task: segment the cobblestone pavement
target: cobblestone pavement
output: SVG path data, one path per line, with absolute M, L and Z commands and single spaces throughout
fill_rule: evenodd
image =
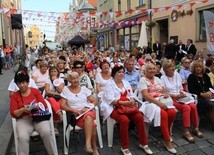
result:
M 196 141 L 193 145 L 184 140 L 182 134 L 182 130 L 181 121 L 178 117 L 176 121 L 175 121 L 172 133 L 172 137 L 177 151 L 179 155 L 214 155 L 214 131 L 210 130 L 209 122 L 205 119 L 202 120 L 200 124 L 201 130 L 204 134 L 204 138 L 200 139 L 200 138 L 195 137 Z M 149 136 L 149 145 L 151 149 L 155 155 L 166 155 L 170 154 L 166 150 L 162 142 L 162 136 L 159 128 L 150 127 Z M 102 134 L 103 132 L 103 139 L 104 147 L 101 149 L 99 149 L 101 155 L 122 155 L 120 150 L 119 135 L 118 127 L 119 126 L 115 125 L 114 134 L 114 138 L 113 147 L 109 148 L 107 145 L 106 130 L 103 124 Z M 82 129 L 78 134 L 71 134 L 70 140 L 69 155 L 86 155 L 84 148 L 84 134 Z M 144 155 L 144 152 L 138 148 L 139 142 L 135 130 L 129 130 L 130 144 L 130 149 L 133 155 Z M 32 139 L 31 143 L 30 148 L 32 155 L 45 155 L 46 153 L 41 140 L 33 141 Z M 57 143 L 59 155 L 63 154 L 63 145 L 62 126 L 60 126 L 60 135 L 57 139 Z M 16 154 L 15 153 L 13 144 L 10 150 L 10 155 Z
M 201 119 L 200 126 L 201 131 L 204 132 L 204 138 L 200 139 L 200 138 L 195 137 L 196 141 L 194 144 L 190 144 L 185 140 L 183 139 L 182 132 L 182 123 L 179 113 L 173 127 L 172 136 L 176 149 L 180 155 L 214 155 L 214 131 L 212 131 L 209 123 L 207 119 Z M 12 71 L 3 71 L 4 75 L 0 75 L 0 83 L 1 81 L 0 94 L 1 98 L 0 103 L 1 108 L 0 109 L 0 122 L 1 128 L 7 129 L 7 136 L 5 136 L 5 133 L 0 133 L 0 147 L 0 154 L 4 154 L 15 155 L 14 139 L 9 132 L 12 132 L 11 125 L 11 119 L 8 114 L 9 106 L 9 100 L 8 96 L 7 87 L 11 79 L 13 78 L 14 74 Z M 149 145 L 151 149 L 155 155 L 166 155 L 171 154 L 166 151 L 162 142 L 162 136 L 159 128 L 150 127 L 149 136 Z M 114 138 L 113 147 L 109 148 L 107 145 L 107 139 L 105 125 L 103 125 L 102 130 L 104 147 L 101 149 L 99 149 L 101 155 L 122 155 L 120 149 L 119 134 L 118 127 L 119 126 L 115 125 L 114 134 Z M 70 140 L 69 155 L 86 155 L 84 148 L 84 134 L 82 129 L 78 134 L 71 134 Z M 39 137 L 35 139 L 31 139 L 30 146 L 31 155 L 45 155 L 47 154 L 42 142 Z M 145 153 L 137 147 L 139 143 L 135 130 L 129 130 L 130 144 L 130 149 L 133 155 L 144 155 Z M 63 155 L 63 141 L 62 124 L 60 127 L 60 135 L 57 139 L 57 143 L 59 155 Z M 8 149 L 8 153 L 1 153 L 3 149 L 3 144 L 8 146 L 4 149 Z M 6 120 L 6 116 L 10 118 Z M 10 138 L 1 138 L 4 137 L 9 137 Z M 8 141 L 11 140 L 11 143 Z

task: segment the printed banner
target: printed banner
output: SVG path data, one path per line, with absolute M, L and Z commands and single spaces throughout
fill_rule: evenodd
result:
M 209 54 L 214 54 L 214 13 L 213 13 L 209 11 L 203 11 L 205 23 L 206 32 L 207 40 L 207 50 L 211 53 Z

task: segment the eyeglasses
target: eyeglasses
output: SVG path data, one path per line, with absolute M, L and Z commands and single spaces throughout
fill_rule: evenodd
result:
M 81 69 L 83 67 L 73 67 L 76 69 Z
M 183 62 L 186 63 L 191 63 L 189 61 L 187 62 Z

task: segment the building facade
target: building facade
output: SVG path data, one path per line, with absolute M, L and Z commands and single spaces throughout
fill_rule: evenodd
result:
M 157 24 L 153 29 L 153 40 L 158 40 L 162 43 L 167 43 L 170 39 L 174 39 L 176 43 L 180 40 L 185 44 L 186 44 L 187 39 L 192 39 L 198 50 L 199 51 L 204 48 L 206 48 L 206 35 L 204 22 L 203 11 L 206 10 L 212 11 L 214 14 L 214 3 L 210 1 L 198 1 L 196 4 L 195 1 L 187 0 L 171 0 L 167 1 L 168 3 L 165 2 L 161 0 L 155 0 L 157 1 L 153 2 L 153 7 L 156 8 L 166 6 L 170 6 L 170 9 L 158 12 L 153 14 L 152 19 L 157 22 Z
M 111 45 L 117 47 L 118 49 L 122 48 L 127 50 L 128 51 L 132 50 L 133 48 L 137 46 L 138 43 L 141 25 L 141 21 L 143 21 L 148 20 L 148 16 L 147 12 L 142 13 L 139 9 L 145 9 L 149 8 L 148 1 L 142 0 L 117 0 L 113 1 L 107 0 L 99 0 L 98 3 L 98 11 L 110 11 L 115 12 L 114 15 L 113 19 L 110 19 L 110 17 L 106 15 L 102 15 L 100 18 L 101 21 L 113 21 L 113 24 L 110 24 L 110 26 L 102 28 L 99 29 L 99 35 L 98 37 L 99 45 L 104 45 L 105 48 L 108 48 L 110 44 Z M 99 37 L 100 36 L 105 36 L 100 38 L 104 38 L 103 40 L 99 40 Z
M 5 13 L 1 13 L 1 28 L 2 32 L 0 36 L 0 44 L 3 45 L 7 44 L 15 46 L 14 45 L 22 46 L 23 42 L 23 38 L 24 38 L 22 30 L 18 30 L 12 29 L 11 24 L 11 20 L 10 13 L 4 14 Z M 2 0 L 1 3 L 1 7 L 5 8 L 21 10 L 21 0 Z
M 25 36 L 25 43 L 29 45 L 29 47 L 34 48 L 35 50 L 36 46 L 41 45 L 42 45 L 43 40 L 44 41 L 43 37 L 43 33 L 36 25 L 32 25 L 29 30 L 28 32 L 27 30 L 24 32 Z

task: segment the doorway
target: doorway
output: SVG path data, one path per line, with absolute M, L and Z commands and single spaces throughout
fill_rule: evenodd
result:
M 168 43 L 168 36 L 169 32 L 168 23 L 168 19 L 165 19 L 157 21 L 159 26 L 160 34 L 160 42 L 163 43 Z

